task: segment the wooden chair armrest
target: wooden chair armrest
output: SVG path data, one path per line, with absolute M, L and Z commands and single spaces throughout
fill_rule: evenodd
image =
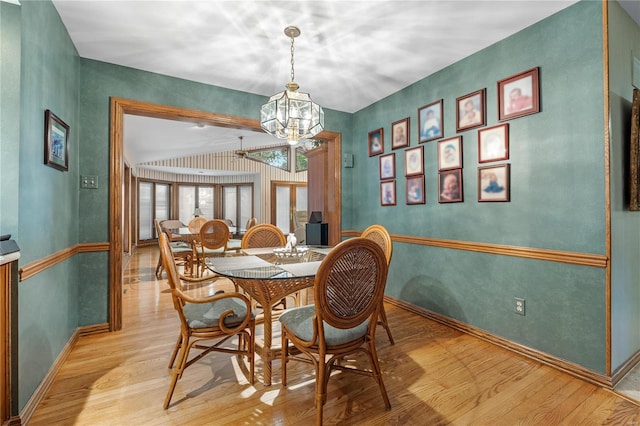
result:
M 198 298 L 192 297 L 188 295 L 179 289 L 173 289 L 172 291 L 176 293 L 180 298 L 186 302 L 200 304 L 213 302 L 227 298 L 237 298 L 242 300 L 247 306 L 248 312 L 252 311 L 251 310 L 251 303 L 249 299 L 243 294 L 235 292 L 227 293 L 220 293 L 210 296 L 202 298 Z

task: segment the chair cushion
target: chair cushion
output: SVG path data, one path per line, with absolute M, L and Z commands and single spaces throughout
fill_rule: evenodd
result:
M 183 246 L 185 247 L 172 247 L 172 249 L 171 249 L 174 254 L 181 254 L 188 253 L 192 253 L 192 248 L 188 246 Z
M 280 315 L 279 320 L 289 331 L 297 337 L 305 341 L 310 341 L 313 337 L 313 317 L 315 313 L 315 305 L 302 306 L 302 307 L 287 309 Z M 331 326 L 323 321 L 324 328 L 325 340 L 328 346 L 334 346 L 353 341 L 358 339 L 366 334 L 368 326 L 368 320 L 365 320 L 362 324 L 350 329 L 339 329 Z
M 219 324 L 219 320 L 222 313 L 231 309 L 235 315 L 226 317 L 224 321 L 225 325 L 232 326 L 241 322 L 247 316 L 247 305 L 239 298 L 231 297 L 233 298 L 225 298 L 214 302 L 206 303 L 186 303 L 183 309 L 189 327 L 196 329 L 200 328 L 217 327 Z M 252 318 L 255 316 L 252 312 Z
M 205 247 L 204 250 L 204 256 L 206 257 L 215 255 L 219 255 L 224 254 L 225 250 L 224 251 L 224 247 L 222 247 L 215 249 L 210 249 Z
M 170 245 L 172 249 L 181 248 L 188 248 L 192 247 L 186 242 L 182 241 L 173 241 L 175 242 L 171 242 Z

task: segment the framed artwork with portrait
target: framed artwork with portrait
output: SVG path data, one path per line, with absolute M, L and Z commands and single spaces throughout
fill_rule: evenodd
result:
M 469 129 L 486 125 L 485 89 L 479 90 L 456 99 L 456 129 L 458 132 Z
M 478 202 L 491 202 L 510 201 L 510 168 L 509 164 L 500 164 L 502 165 L 487 166 L 478 168 Z
M 379 129 L 369 132 L 368 137 L 368 151 L 370 157 L 384 153 L 384 128 L 379 128 Z
M 385 181 L 380 183 L 380 187 L 381 205 L 386 206 L 396 205 L 396 184 L 395 180 L 391 181 Z
M 461 202 L 463 201 L 462 186 L 462 169 L 456 169 L 440 172 L 438 175 L 438 186 L 439 190 L 438 199 L 438 203 L 446 203 Z
M 426 105 L 418 109 L 418 124 L 419 144 L 443 137 L 443 101 L 441 98 L 440 100 Z
M 405 151 L 405 176 L 421 175 L 424 174 L 424 151 L 423 146 L 419 146 L 419 147 L 407 149 Z
M 395 177 L 395 152 L 390 154 L 384 155 L 379 157 L 379 163 L 380 167 L 379 172 L 381 180 L 394 179 Z
M 508 125 L 507 123 L 478 130 L 478 151 L 479 163 L 483 163 L 509 159 L 509 148 Z
M 462 168 L 462 136 L 458 136 L 451 138 L 445 139 L 438 141 L 437 147 L 438 159 L 438 171 L 453 169 Z
M 424 185 L 424 174 L 419 176 L 409 177 L 406 180 L 406 205 L 419 204 L 425 204 Z
M 392 149 L 396 149 L 405 147 L 409 145 L 409 117 L 399 120 L 393 123 L 392 124 Z
M 536 113 L 540 111 L 539 98 L 539 68 L 536 67 L 531 69 L 501 80 L 497 82 L 498 100 L 498 117 L 499 121 L 503 121 Z
M 69 137 L 70 127 L 51 111 L 47 109 L 45 112 L 44 135 L 44 164 L 62 171 L 68 171 L 69 163 Z

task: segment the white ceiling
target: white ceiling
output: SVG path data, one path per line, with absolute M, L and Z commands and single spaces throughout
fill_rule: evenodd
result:
M 283 31 L 287 25 L 297 25 L 303 33 L 295 41 L 295 81 L 323 107 L 348 112 L 357 111 L 572 4 L 575 0 L 520 0 L 486 1 L 441 0 L 387 1 L 374 0 L 328 1 L 219 0 L 203 1 L 168 1 L 52 0 L 79 53 L 83 57 L 266 96 L 282 91 L 290 78 L 290 41 Z M 165 122 L 143 117 L 128 117 L 125 123 L 125 148 L 135 163 L 179 156 L 237 148 L 241 132 L 235 129 L 198 129 L 189 123 Z M 247 148 L 253 143 L 264 145 L 263 135 L 242 132 Z M 639 11 L 636 2 L 629 1 L 627 7 Z M 176 154 L 176 141 L 181 141 Z

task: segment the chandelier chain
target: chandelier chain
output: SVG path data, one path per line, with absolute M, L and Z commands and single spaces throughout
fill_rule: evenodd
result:
M 291 49 L 290 47 L 291 53 L 291 81 L 294 82 L 294 36 L 291 36 Z

